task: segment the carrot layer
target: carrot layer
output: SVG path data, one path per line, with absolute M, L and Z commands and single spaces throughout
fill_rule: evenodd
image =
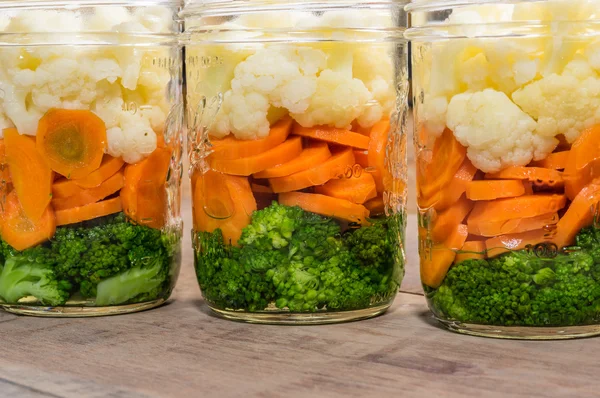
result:
M 456 256 L 456 251 L 462 248 L 468 236 L 467 226 L 463 224 L 457 224 L 453 229 L 451 233 L 444 242 L 433 246 L 433 248 L 420 251 L 420 267 L 421 281 L 429 287 L 436 288 L 440 286 Z
M 98 202 L 79 207 L 72 208 L 55 212 L 56 218 L 56 223 L 58 226 L 72 224 L 105 216 L 119 212 L 123 210 L 121 199 L 117 197 L 111 199 Z
M 65 198 L 77 195 L 83 193 L 84 189 L 76 184 L 73 180 L 69 180 L 65 178 L 61 178 L 55 181 L 52 185 L 52 199 Z
M 449 183 L 438 191 L 432 196 L 428 198 L 419 198 L 419 206 L 422 208 L 434 207 L 435 211 L 441 211 L 448 208 L 458 201 L 461 196 L 465 193 L 468 185 L 476 175 L 477 169 L 468 159 L 465 159 L 462 164 Z
M 563 195 L 551 194 L 536 194 L 534 195 L 526 195 L 514 198 L 499 199 L 494 201 L 484 202 L 477 202 L 467 221 L 474 224 L 484 222 L 509 220 L 511 219 L 535 217 L 544 214 L 557 212 L 565 206 L 567 198 Z
M 4 139 L 6 155 L 6 160 L 10 170 L 12 182 L 20 203 L 27 218 L 36 223 L 40 220 L 51 200 L 53 173 L 50 167 L 46 161 L 38 152 L 36 148 L 36 144 L 33 138 L 19 134 L 15 128 L 4 129 Z
M 296 192 L 284 193 L 279 195 L 279 203 L 288 206 L 300 206 L 303 210 L 325 216 L 363 224 L 368 224 L 367 217 L 369 217 L 369 212 L 364 206 L 342 199 L 333 198 L 328 196 L 317 194 L 311 194 Z
M 495 221 L 490 221 L 468 222 L 469 233 L 476 235 L 488 237 L 492 237 L 500 235 L 519 233 L 530 231 L 543 228 L 557 224 L 559 220 L 558 213 L 555 212 L 527 218 L 519 218 Z
M 431 230 L 432 238 L 435 243 L 439 243 L 445 241 L 453 232 L 456 225 L 461 224 L 473 207 L 473 202 L 468 199 L 464 195 L 456 204 L 444 211 L 438 214 L 434 222 L 433 227 Z
M 123 173 L 118 172 L 97 187 L 88 189 L 87 189 L 76 195 L 65 198 L 52 199 L 52 205 L 55 210 L 63 210 L 75 207 L 78 207 L 99 201 L 107 197 L 120 190 L 124 185 L 124 180 Z
M 556 152 L 549 155 L 545 158 L 539 161 L 532 162 L 530 166 L 545 168 L 550 169 L 561 170 L 565 169 L 568 159 L 569 155 L 569 151 L 563 151 L 559 152 Z
M 600 141 L 600 124 L 584 131 L 573 144 L 568 157 L 564 172 L 565 176 L 565 193 L 572 201 L 582 189 L 595 178 L 600 176 L 600 148 L 597 146 Z
M 362 204 L 368 200 L 376 197 L 377 195 L 376 185 L 372 175 L 364 172 L 360 176 L 340 179 L 334 179 L 321 186 L 316 187 L 315 191 L 316 193 L 333 197 L 347 200 L 353 203 Z
M 329 159 L 332 156 L 326 143 L 319 142 L 312 144 L 303 150 L 300 155 L 292 159 L 283 159 L 282 163 L 276 166 L 254 174 L 254 178 L 274 178 L 288 176 L 295 173 L 306 170 Z
M 475 240 L 473 241 L 466 241 L 463 246 L 460 250 L 456 255 L 454 262 L 456 264 L 466 260 L 479 259 L 486 259 L 486 247 L 484 241 L 479 241 Z
M 123 159 L 109 156 L 104 156 L 101 164 L 99 168 L 91 173 L 87 177 L 80 179 L 73 179 L 74 184 L 82 188 L 94 188 L 100 186 L 103 182 L 107 180 L 114 175 L 120 170 L 124 163 Z
M 343 177 L 346 173 L 354 165 L 355 161 L 352 149 L 348 148 L 334 155 L 323 163 L 312 168 L 285 177 L 273 178 L 269 180 L 272 188 L 275 193 L 289 192 L 299 190 L 310 187 L 324 184 L 334 178 Z
M 388 142 L 388 137 L 390 126 L 389 120 L 382 120 L 373 125 L 371 130 L 368 151 L 368 163 L 369 167 L 375 169 L 372 173 L 376 184 L 378 193 L 382 193 L 387 188 L 385 183 L 390 179 L 389 172 L 385 164 L 386 156 L 386 150 Z
M 368 209 L 370 213 L 370 217 L 372 217 L 385 214 L 385 204 L 382 196 L 378 196 L 364 203 L 364 206 Z
M 359 150 L 355 150 L 353 151 L 355 159 L 355 160 L 357 164 L 364 168 L 368 168 L 369 167 L 368 156 L 368 151 Z
M 306 137 L 334 144 L 365 150 L 369 148 L 369 137 L 348 130 L 325 126 L 303 127 L 298 124 L 295 124 L 292 133 L 299 136 Z
M 47 241 L 54 235 L 56 228 L 56 224 L 54 214 L 51 207 L 47 206 L 41 216 L 35 222 L 28 218 L 25 213 L 18 198 L 16 191 L 13 190 L 7 195 L 0 224 L 0 233 L 4 241 L 17 250 L 21 251 Z
M 582 189 L 578 193 L 563 216 L 558 222 L 557 227 L 558 232 L 557 243 L 560 247 L 568 246 L 574 243 L 574 239 L 577 233 L 583 228 L 592 224 L 597 205 L 600 200 L 600 178 L 597 178 Z
M 237 159 L 223 160 L 216 159 L 209 156 L 208 161 L 209 165 L 213 170 L 232 175 L 247 176 L 257 173 L 275 166 L 289 159 L 297 158 L 302 152 L 302 142 L 300 137 L 293 137 L 281 144 L 260 154 L 249 157 Z
M 554 187 L 562 187 L 564 180 L 561 172 L 551 169 L 536 167 L 532 167 L 512 166 L 514 167 L 509 167 L 497 173 L 486 174 L 485 179 L 507 179 L 511 180 L 515 179 L 520 180 L 528 180 L 536 185 Z
M 289 117 L 285 117 L 272 125 L 268 136 L 260 139 L 252 140 L 240 140 L 229 136 L 222 139 L 211 139 L 212 150 L 211 157 L 216 160 L 229 160 L 254 156 L 269 150 L 284 142 L 288 137 L 291 131 L 293 120 Z
M 6 158 L 5 146 L 4 139 L 0 139 L 0 184 L 5 185 L 8 183 L 12 182 L 8 165 Z
M 502 198 L 507 198 L 520 196 L 525 194 L 525 188 L 523 182 L 520 180 L 482 180 L 478 181 L 473 181 L 469 183 L 466 190 L 466 194 L 469 199 L 477 201 L 482 200 L 492 200 Z

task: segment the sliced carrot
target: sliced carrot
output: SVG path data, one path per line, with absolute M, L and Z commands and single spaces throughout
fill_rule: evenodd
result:
M 63 210 L 75 207 L 78 207 L 99 201 L 107 197 L 120 190 L 124 184 L 124 180 L 123 173 L 118 172 L 108 179 L 99 186 L 94 188 L 86 189 L 79 194 L 65 198 L 52 199 L 52 205 L 55 210 Z
M 362 204 L 368 200 L 377 197 L 377 192 L 375 182 L 371 174 L 363 172 L 358 177 L 354 177 L 338 179 L 334 179 L 321 186 L 315 188 L 316 193 L 333 197 L 347 200 L 353 203 Z
M 357 164 L 364 168 L 368 168 L 369 167 L 368 158 L 368 151 L 359 150 L 355 150 L 353 151 L 355 159 L 355 160 Z
M 273 193 L 272 189 L 268 186 L 252 183 L 251 186 L 252 192 L 257 193 L 266 193 L 273 194 Z
M 583 228 L 592 224 L 597 205 L 600 200 L 600 178 L 596 178 L 590 183 L 582 189 L 578 193 L 563 216 L 558 222 L 557 227 L 558 235 L 556 243 L 561 247 L 567 246 L 573 244 L 576 234 Z
M 567 198 L 563 195 L 551 194 L 536 194 L 534 195 L 525 195 L 520 197 L 500 199 L 492 201 L 480 201 L 476 203 L 468 219 L 468 224 L 474 228 L 478 228 L 479 224 L 489 222 L 511 220 L 511 219 L 535 217 L 544 214 L 557 212 L 565 206 Z
M 419 206 L 422 208 L 434 207 L 436 211 L 441 211 L 449 207 L 458 201 L 461 196 L 465 193 L 468 185 L 473 179 L 477 173 L 477 169 L 466 157 L 463 163 L 448 184 L 428 198 L 419 198 Z
M 466 194 L 468 198 L 475 201 L 484 200 L 492 200 L 502 198 L 507 198 L 520 196 L 525 194 L 525 186 L 521 180 L 482 180 L 478 181 L 472 181 L 467 185 Z
M 33 222 L 36 223 L 40 220 L 52 198 L 51 196 L 52 192 L 51 186 L 53 181 L 53 173 L 45 159 L 38 153 L 34 139 L 24 135 L 20 135 L 15 128 L 4 129 L 4 139 L 6 155 L 6 160 L 10 170 L 12 182 L 20 203 L 26 216 Z
M 445 241 L 452 233 L 457 225 L 462 223 L 469 213 L 473 208 L 474 203 L 463 195 L 456 204 L 442 212 L 438 214 L 434 221 L 431 233 L 432 238 L 435 243 L 439 243 Z
M 296 123 L 293 128 L 292 134 L 319 140 L 334 144 L 356 148 L 365 150 L 369 148 L 369 138 L 370 137 L 344 129 L 326 126 L 304 127 Z
M 497 173 L 486 174 L 485 179 L 507 179 L 511 180 L 515 179 L 520 180 L 526 180 L 532 182 L 534 185 L 554 187 L 561 187 L 564 183 L 562 173 L 556 170 L 538 167 L 511 166 Z
M 73 179 L 73 182 L 78 186 L 82 188 L 92 188 L 100 186 L 102 183 L 111 177 L 120 170 L 124 163 L 124 162 L 121 158 L 117 158 L 106 155 L 103 159 L 101 164 L 99 168 L 91 173 L 83 179 Z
M 0 139 L 0 184 L 5 185 L 12 182 L 8 165 L 6 158 L 5 146 L 4 139 Z
M 80 194 L 85 190 L 77 185 L 73 180 L 69 180 L 61 177 L 52 184 L 52 199 L 65 198 Z
M 326 161 L 314 167 L 285 177 L 273 178 L 269 180 L 271 186 L 274 192 L 278 193 L 295 191 L 314 186 L 322 185 L 334 178 L 343 177 L 348 171 L 352 172 L 352 167 L 355 163 L 354 155 L 351 148 L 348 148 L 335 154 Z
M 368 209 L 370 213 L 370 217 L 372 217 L 385 214 L 385 204 L 382 196 L 377 196 L 377 197 L 370 200 L 364 203 L 364 206 Z
M 563 151 L 557 152 L 552 153 L 545 158 L 539 161 L 532 162 L 530 166 L 545 168 L 549 169 L 562 170 L 564 169 L 567 163 L 569 155 L 569 151 Z
M 216 160 L 229 160 L 254 156 L 258 155 L 271 149 L 283 143 L 288 137 L 291 131 L 293 121 L 288 115 L 271 126 L 269 135 L 261 139 L 249 140 L 242 140 L 228 136 L 222 139 L 215 139 L 211 138 L 210 142 L 212 146 L 212 150 L 211 157 Z
M 14 190 L 7 195 L 2 218 L 0 225 L 0 232 L 2 239 L 15 249 L 21 251 L 47 241 L 54 235 L 56 228 L 56 223 L 54 213 L 50 206 L 46 207 L 41 217 L 35 222 L 28 218 L 24 211 L 18 198 L 17 192 Z
M 374 169 L 372 172 L 377 188 L 377 192 L 382 193 L 386 187 L 384 187 L 384 179 L 389 178 L 389 173 L 385 163 L 386 157 L 386 149 L 388 145 L 388 137 L 390 126 L 389 120 L 381 120 L 374 125 L 371 130 L 368 151 L 368 166 Z
M 84 178 L 100 166 L 106 145 L 106 127 L 102 119 L 89 110 L 51 109 L 40 119 L 36 135 L 36 144 L 38 152 L 46 159 L 51 169 L 68 178 L 79 179 Z
M 419 163 L 417 172 L 418 190 L 419 202 L 423 201 L 430 202 L 430 198 L 434 196 L 443 187 L 449 185 L 466 158 L 466 149 L 456 139 L 451 131 L 446 129 L 443 133 L 435 142 L 430 159 L 419 159 Z
M 600 141 L 600 125 L 597 125 L 582 132 L 582 133 L 573 144 L 568 157 L 564 172 L 565 174 L 565 193 L 572 201 L 582 189 L 595 178 L 600 176 L 600 149 L 598 145 Z
M 251 222 L 251 214 L 257 210 L 257 204 L 252 192 L 251 187 L 246 177 L 232 176 L 210 170 L 204 173 L 194 173 L 193 202 L 194 229 L 198 231 L 212 232 L 217 229 L 221 229 L 226 243 L 237 245 L 243 229 Z
M 473 240 L 471 241 L 466 241 L 463 246 L 460 250 L 456 255 L 454 262 L 456 264 L 466 260 L 475 259 L 486 259 L 486 249 L 485 242 L 480 240 Z
M 330 151 L 326 143 L 321 142 L 317 142 L 304 149 L 300 155 L 292 159 L 283 159 L 283 163 L 254 174 L 254 178 L 272 178 L 288 176 L 295 173 L 306 170 L 325 161 L 331 157 Z
M 520 233 L 548 227 L 556 225 L 559 220 L 558 213 L 554 212 L 553 213 L 549 213 L 527 218 L 519 218 L 491 221 L 483 221 L 473 222 L 472 220 L 468 220 L 469 233 L 476 235 L 487 237 L 492 237 L 507 234 Z
M 290 192 L 279 194 L 279 203 L 288 206 L 300 206 L 303 210 L 325 216 L 363 224 L 368 224 L 369 211 L 362 205 L 353 203 L 349 201 L 318 194 L 312 194 L 296 192 Z
M 58 226 L 72 224 L 97 218 L 102 217 L 122 211 L 122 203 L 120 197 L 114 198 L 82 206 L 61 210 L 55 212 L 56 219 L 56 223 Z
M 430 249 L 425 249 L 420 251 L 420 267 L 421 281 L 429 287 L 436 288 L 440 286 L 456 256 L 456 251 L 462 248 L 468 236 L 467 226 L 463 224 L 455 225 L 451 233 L 443 243 L 435 245 Z
M 534 246 L 545 243 L 553 243 L 555 236 L 554 232 L 542 229 L 519 233 L 502 235 L 489 239 L 485 241 L 488 257 L 493 257 L 506 252 L 525 249 L 529 246 Z
M 126 165 L 124 173 L 124 186 L 120 193 L 125 214 L 137 223 L 158 229 L 163 227 L 166 222 L 167 199 L 166 182 L 170 166 L 172 151 L 169 147 L 159 147 L 145 159 L 135 164 Z
M 237 159 L 223 160 L 215 159 L 210 156 L 208 158 L 209 165 L 212 169 L 226 174 L 246 176 L 266 170 L 288 160 L 298 157 L 302 152 L 302 141 L 300 137 L 292 137 L 281 144 L 260 154 L 248 157 Z

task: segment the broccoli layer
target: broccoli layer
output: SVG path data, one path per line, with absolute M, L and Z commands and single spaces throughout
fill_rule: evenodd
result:
M 59 227 L 51 241 L 19 253 L 3 241 L 0 261 L 0 298 L 7 303 L 16 303 L 24 297 L 34 296 L 41 303 L 55 306 L 62 305 L 74 294 L 78 292 L 85 298 L 95 298 L 95 305 L 101 306 L 153 300 L 168 295 L 172 286 L 171 274 L 179 253 L 180 238 L 178 234 L 170 233 L 130 223 L 123 213 L 86 222 L 76 226 Z
M 196 268 L 199 283 L 205 298 L 215 306 L 222 309 L 244 310 L 253 312 L 265 310 L 272 303 L 278 308 L 298 312 L 311 312 L 321 310 L 350 310 L 364 308 L 392 297 L 399 285 L 403 274 L 403 258 L 397 233 L 403 228 L 389 224 L 402 222 L 400 215 L 384 220 L 374 220 L 371 226 L 351 229 L 342 234 L 340 226 L 335 220 L 274 202 L 271 206 L 253 213 L 251 224 L 244 228 L 237 246 L 225 245 L 219 228 L 213 232 L 197 232 L 195 236 Z
M 427 295 L 434 313 L 442 318 L 470 323 L 512 326 L 568 326 L 595 323 L 600 321 L 600 231 L 593 227 L 581 229 L 576 238 L 576 246 L 559 253 L 553 258 L 539 258 L 534 251 L 517 251 L 508 253 L 486 260 L 465 260 L 451 267 L 441 286 L 435 290 L 427 289 Z

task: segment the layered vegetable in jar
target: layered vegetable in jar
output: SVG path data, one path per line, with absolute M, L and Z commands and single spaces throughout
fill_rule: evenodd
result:
M 597 26 L 600 7 L 599 1 L 552 1 L 486 2 L 417 2 L 410 7 L 414 26 L 406 35 L 413 40 L 413 58 L 419 223 L 421 277 L 430 307 L 436 317 L 454 331 L 502 337 L 539 338 L 566 338 L 600 333 L 600 228 L 597 222 L 600 195 L 600 31 Z
M 181 226 L 179 211 L 182 106 L 180 52 L 175 35 L 180 28 L 175 19 L 177 5 L 163 3 L 121 6 L 89 4 L 83 1 L 77 7 L 43 2 L 9 2 L 0 8 L 0 142 L 1 175 L 0 196 L 0 305 L 9 311 L 35 315 L 82 316 L 128 312 L 157 306 L 169 297 L 179 269 Z
M 326 4 L 259 2 L 243 5 L 225 2 L 184 9 L 186 29 L 186 62 L 190 153 L 194 222 L 193 236 L 197 277 L 204 297 L 210 307 L 226 317 L 254 322 L 322 323 L 363 318 L 380 314 L 391 304 L 404 273 L 403 232 L 404 228 L 406 140 L 404 133 L 407 91 L 406 45 L 401 37 L 406 16 L 397 4 L 335 1 Z

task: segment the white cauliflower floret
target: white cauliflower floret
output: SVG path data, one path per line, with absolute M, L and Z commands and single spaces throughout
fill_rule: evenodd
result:
M 419 115 L 423 118 L 425 127 L 428 134 L 435 138 L 439 137 L 443 132 L 446 126 L 446 115 L 448 107 L 448 99 L 444 96 L 438 96 L 430 99 L 426 97 L 421 107 Z
M 453 132 L 458 141 L 467 148 L 467 155 L 475 167 L 485 172 L 496 172 L 510 166 L 525 166 L 532 160 L 539 160 L 550 154 L 559 142 L 553 137 L 541 136 L 535 133 L 536 123 L 533 119 L 516 106 L 504 93 L 491 89 L 486 89 L 479 92 L 458 94 L 451 99 L 447 111 L 447 125 Z
M 513 93 L 512 97 L 514 102 L 537 121 L 536 134 L 546 137 L 553 137 L 560 134 L 564 134 L 568 142 L 572 143 L 576 140 L 584 129 L 600 122 L 600 77 L 585 60 L 574 60 L 568 64 L 562 75 L 552 74 L 526 86 Z

